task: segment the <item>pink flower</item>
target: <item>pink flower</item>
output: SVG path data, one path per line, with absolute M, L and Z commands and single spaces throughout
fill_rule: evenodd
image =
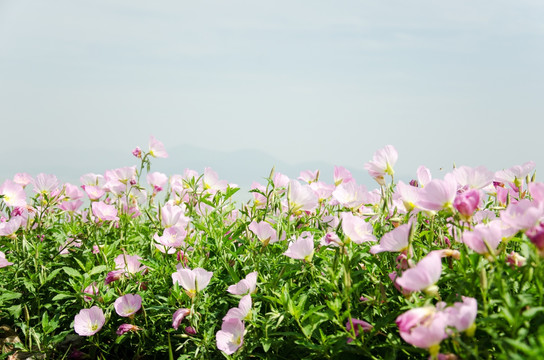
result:
M 34 191 L 39 194 L 51 194 L 56 191 L 59 184 L 56 176 L 40 173 L 36 177 L 33 181 Z
M 377 150 L 374 154 L 373 159 L 365 164 L 364 167 L 375 180 L 381 185 L 385 185 L 384 179 L 385 173 L 393 177 L 394 173 L 393 167 L 398 159 L 398 154 L 396 149 L 392 145 L 388 145 L 381 149 Z
M 127 294 L 116 299 L 114 303 L 114 307 L 118 315 L 122 317 L 128 317 L 133 315 L 140 310 L 142 303 L 142 299 L 140 295 L 136 294 Z
M 171 203 L 166 203 L 161 209 L 161 223 L 163 227 L 167 228 L 175 226 L 179 226 L 183 228 L 189 223 L 190 219 L 184 215 L 185 208 L 181 206 L 174 205 Z
M 125 323 L 119 326 L 116 332 L 117 335 L 122 335 L 130 331 L 137 331 L 142 329 L 134 325 Z
M 165 229 L 162 236 L 158 236 L 157 232 L 154 236 L 155 246 L 163 253 L 172 254 L 176 252 L 176 248 L 180 248 L 185 244 L 184 239 L 186 238 L 187 232 L 185 229 L 177 227 L 172 227 Z
M 423 191 L 419 188 L 414 186 L 408 185 L 401 181 L 399 181 L 396 188 L 396 192 L 400 197 L 405 208 L 409 212 L 416 208 L 417 204 L 420 199 L 420 192 Z
M 495 180 L 504 183 L 510 183 L 514 184 L 516 188 L 520 188 L 523 180 L 529 173 L 533 171 L 536 165 L 532 160 L 521 165 L 514 166 L 508 169 L 495 172 Z
M 484 166 L 480 166 L 476 168 L 472 168 L 467 166 L 462 166 L 454 169 L 452 173 L 457 183 L 460 188 L 478 189 L 482 189 L 489 185 L 493 182 L 494 177 L 494 173 L 490 171 Z
M 97 200 L 102 197 L 105 193 L 105 192 L 102 188 L 98 186 L 86 185 L 82 185 L 82 187 L 88 196 L 90 200 Z
M 117 209 L 112 205 L 105 204 L 105 203 L 101 201 L 99 202 L 93 202 L 91 206 L 92 208 L 93 215 L 102 221 L 109 221 L 120 220 L 117 216 Z
M 334 173 L 333 177 L 334 181 L 334 185 L 337 186 L 341 184 L 342 183 L 347 183 L 354 180 L 350 171 L 341 166 L 335 166 L 334 169 Z
M 15 207 L 19 206 L 23 207 L 26 206 L 26 195 L 22 186 L 8 179 L 4 181 L 4 182 L 0 187 L 0 195 L 7 206 Z
M 164 173 L 156 172 L 151 172 L 153 173 L 148 173 L 146 178 L 147 178 L 148 183 L 153 187 L 153 193 L 157 193 L 163 190 L 163 188 L 168 181 L 168 177 Z
M 349 182 L 344 182 L 339 185 L 335 189 L 332 194 L 333 198 L 338 201 L 341 205 L 347 208 L 356 210 L 360 208 L 365 202 L 366 196 L 368 192 L 364 185 L 357 185 L 355 181 L 351 181 Z
M 404 224 L 399 226 L 391 231 L 385 234 L 380 240 L 379 244 L 371 247 L 370 252 L 371 254 L 375 254 L 386 251 L 391 252 L 399 252 L 403 251 L 407 249 L 409 244 L 409 237 L 411 226 L 411 224 Z
M 331 184 L 327 184 L 323 182 L 319 181 L 318 182 L 314 182 L 310 184 L 310 187 L 314 192 L 318 198 L 318 202 L 322 202 L 330 198 L 332 194 L 335 189 L 335 186 Z
M 345 212 L 341 214 L 342 222 L 342 227 L 343 231 L 347 238 L 351 239 L 354 243 L 359 244 L 370 241 L 377 241 L 375 236 L 373 234 L 373 228 L 371 224 L 367 222 L 361 217 L 355 216 L 351 213 Z
M 65 183 L 64 186 L 64 194 L 66 198 L 66 200 L 77 200 L 82 198 L 83 196 L 83 192 L 75 185 L 69 183 Z
M 298 179 L 305 182 L 309 184 L 317 181 L 319 177 L 319 170 L 311 171 L 312 170 L 301 171 L 299 178 L 298 176 Z
M 539 204 L 544 202 L 544 183 L 538 182 L 530 182 L 528 186 L 529 191 L 533 199 L 533 201 Z
M 249 317 L 252 306 L 251 295 L 248 294 L 242 297 L 237 308 L 233 308 L 229 309 L 226 315 L 223 319 L 224 322 L 230 318 L 236 318 L 240 320 L 244 320 Z
M 487 254 L 491 251 L 495 251 L 502 240 L 503 234 L 500 222 L 496 220 L 488 224 L 480 224 L 476 225 L 473 231 L 465 231 L 462 236 L 462 241 L 470 248 L 474 251 L 480 254 Z
M 252 294 L 256 292 L 257 275 L 259 274 L 255 271 L 250 273 L 243 279 L 234 285 L 229 286 L 227 290 L 230 294 L 239 295 Z
M 418 291 L 423 290 L 427 292 L 434 293 L 438 290 L 434 285 L 441 276 L 442 268 L 441 258 L 439 253 L 431 252 L 422 259 L 420 261 L 415 267 L 404 271 L 402 275 L 396 279 L 396 283 L 406 290 L 413 291 Z
M 87 173 L 89 174 L 85 174 L 80 177 L 80 181 L 83 185 L 96 186 L 103 186 L 105 182 L 104 178 L 101 174 Z
M 250 231 L 252 231 L 262 243 L 265 246 L 270 243 L 274 243 L 279 241 L 276 231 L 270 224 L 265 221 L 257 222 L 254 219 L 248 227 Z
M 544 253 L 544 223 L 540 223 L 534 226 L 525 232 L 526 235 L 534 245 L 538 248 L 541 253 Z
M 8 261 L 7 260 L 5 255 L 1 250 L 0 252 L 0 268 L 2 268 L 8 266 L 13 265 L 13 263 Z
M 343 245 L 343 243 L 336 233 L 332 232 L 328 232 L 321 240 L 320 242 L 320 246 L 328 246 L 337 247 Z
M 172 274 L 173 283 L 176 284 L 176 283 L 184 288 L 189 296 L 192 297 L 198 292 L 206 287 L 209 283 L 214 272 L 209 272 L 202 268 L 196 268 L 192 270 L 187 268 L 183 268 L 178 270 Z
M 218 175 L 215 171 L 208 167 L 206 167 L 202 179 L 204 189 L 208 191 L 209 193 L 213 195 L 218 192 L 225 192 L 229 184 L 224 180 L 219 180 Z
M 404 340 L 414 346 L 422 348 L 430 348 L 434 346 L 439 345 L 441 341 L 447 338 L 446 327 L 448 324 L 448 317 L 443 311 L 437 311 L 434 307 L 428 306 L 410 310 L 396 318 L 396 323 L 399 328 L 400 335 Z
M 359 334 L 360 329 L 361 330 L 365 332 L 368 332 L 372 330 L 373 326 L 365 321 L 353 318 L 352 317 L 350 322 L 349 319 L 346 323 L 346 331 L 351 332 L 352 327 L 351 327 L 353 323 L 356 338 Z M 354 339 L 350 337 L 347 339 L 347 343 L 351 343 Z
M 461 193 L 456 196 L 453 205 L 454 207 L 464 218 L 469 219 L 474 213 L 477 209 L 480 202 L 480 191 L 475 189 L 471 189 Z
M 439 210 L 451 208 L 457 192 L 457 184 L 453 178 L 447 176 L 444 180 L 438 179 L 432 179 L 419 193 L 420 198 L 418 203 L 415 205 L 429 211 L 439 211 Z
M 475 321 L 477 314 L 477 300 L 471 297 L 466 297 L 462 297 L 463 302 L 457 302 L 451 307 L 444 309 L 444 311 L 448 317 L 448 325 L 456 328 L 460 332 L 465 331 L 472 327 Z
M 288 185 L 290 180 L 289 177 L 279 172 L 276 172 L 274 175 L 273 179 L 274 187 L 277 188 L 286 188 Z
M 31 176 L 27 173 L 18 173 L 14 175 L 13 180 L 16 183 L 20 185 L 24 188 L 30 183 L 32 183 L 33 180 Z
M 313 256 L 314 252 L 314 243 L 312 234 L 307 236 L 301 236 L 294 241 L 289 246 L 287 251 L 283 253 L 283 255 L 296 259 L 304 260 L 310 262 Z
M 105 177 L 108 182 L 112 181 L 115 182 L 120 182 L 125 185 L 131 182 L 136 179 L 136 166 L 131 166 L 129 167 L 124 167 L 106 171 L 105 173 Z
M 137 255 L 133 255 L 119 254 L 114 260 L 116 265 L 116 269 L 122 270 L 127 274 L 135 274 L 143 271 L 147 269 L 147 266 L 142 266 L 139 260 L 143 259 Z
M 417 175 L 419 184 L 422 188 L 426 186 L 432 179 L 432 177 L 429 169 L 424 166 L 420 166 L 417 170 Z
M 168 157 L 168 153 L 167 153 L 163 144 L 163 143 L 158 140 L 153 136 L 150 136 L 149 143 L 149 154 L 154 157 L 157 158 L 166 158 Z
M 89 309 L 83 309 L 75 316 L 74 321 L 74 329 L 77 334 L 81 336 L 91 336 L 97 333 L 103 326 L 105 322 L 105 317 L 103 311 L 98 306 L 94 306 Z
M 230 318 L 225 321 L 223 321 L 222 325 L 221 330 L 216 333 L 216 338 L 217 348 L 225 353 L 225 354 L 230 355 L 237 351 L 241 347 L 243 343 L 243 339 L 245 328 L 244 323 L 240 320 L 236 318 Z
M 175 311 L 173 315 L 172 324 L 172 326 L 176 331 L 183 320 L 183 319 L 191 313 L 190 309 L 184 308 Z
M 5 222 L 0 222 L 0 236 L 13 236 L 14 233 L 20 228 L 23 221 L 22 217 L 18 216 L 14 217 L 12 217 L 9 221 Z
M 289 186 L 287 196 L 289 207 L 294 214 L 298 214 L 304 211 L 312 212 L 317 208 L 318 204 L 318 199 L 314 192 L 309 185 L 302 185 L 298 182 L 294 180 L 289 181 Z
M 537 203 L 527 199 L 523 199 L 516 203 L 510 204 L 500 215 L 501 220 L 508 225 L 517 230 L 526 230 L 531 228 L 537 224 L 540 220 L 544 219 L 544 203 Z
M 259 190 L 257 191 L 253 191 L 251 192 L 254 199 L 254 203 L 255 207 L 259 208 L 263 208 L 266 206 L 267 200 L 266 196 L 262 194 L 266 193 L 266 187 L 263 185 L 257 182 L 253 182 L 251 186 L 251 190 Z

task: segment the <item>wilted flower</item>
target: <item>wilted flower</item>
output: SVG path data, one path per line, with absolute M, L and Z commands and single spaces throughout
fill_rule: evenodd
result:
M 352 318 L 350 322 L 349 319 L 346 323 L 346 329 L 349 333 L 350 332 L 352 328 L 352 323 L 353 325 L 356 338 L 359 334 L 359 331 L 362 330 L 363 332 L 367 332 L 371 330 L 372 330 L 373 326 L 370 324 L 362 320 Z M 347 339 L 347 343 L 351 343 L 354 339 L 350 337 Z
M 516 252 L 512 251 L 511 253 L 507 255 L 507 257 L 506 261 L 512 268 L 524 266 L 526 262 L 527 259 Z
M 172 326 L 176 331 L 183 320 L 183 319 L 191 313 L 190 309 L 185 308 L 181 308 L 181 309 L 176 310 L 173 315 L 172 324 Z
M 83 293 L 84 293 L 94 296 L 98 294 L 98 286 L 96 282 L 93 282 L 93 283 L 86 287 L 83 291 Z M 92 300 L 92 298 L 88 296 L 84 296 L 84 300 L 87 301 L 87 302 Z
M 188 326 L 184 328 L 184 332 L 189 335 L 196 335 L 197 333 L 196 329 L 195 328 L 191 326 Z
M 137 331 L 142 329 L 134 325 L 125 323 L 119 326 L 116 332 L 117 335 L 122 335 L 130 331 Z
M 141 158 L 142 154 L 142 152 L 140 148 L 141 147 L 136 147 L 132 152 L 133 155 L 138 158 Z

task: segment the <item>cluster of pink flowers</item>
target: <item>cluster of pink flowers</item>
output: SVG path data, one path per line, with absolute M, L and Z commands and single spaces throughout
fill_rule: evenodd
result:
M 477 313 L 477 301 L 473 298 L 467 297 L 463 297 L 463 302 L 456 302 L 453 306 L 447 307 L 445 303 L 439 302 L 436 307 L 428 306 L 412 309 L 399 316 L 396 320 L 401 337 L 407 342 L 414 346 L 430 350 L 432 356 L 437 356 L 440 342 L 455 332 L 466 332 L 470 335 L 473 335 L 475 330 L 475 321 Z
M 223 319 L 221 330 L 217 332 L 216 336 L 217 348 L 226 354 L 230 355 L 237 351 L 243 344 L 243 339 L 245 331 L 244 321 L 251 317 L 252 302 L 251 295 L 256 292 L 257 278 L 257 272 L 252 272 L 236 284 L 229 286 L 227 291 L 234 295 L 243 295 L 239 302 L 238 307 L 229 309 L 226 315 Z

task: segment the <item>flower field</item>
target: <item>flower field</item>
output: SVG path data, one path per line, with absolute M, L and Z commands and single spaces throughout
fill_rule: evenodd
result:
M 377 184 L 374 190 L 358 184 L 347 169 L 336 166 L 332 185 L 319 180 L 319 171 L 303 171 L 296 180 L 273 170 L 266 179 L 253 183 L 250 202 L 236 203 L 232 197 L 239 189 L 208 168 L 201 174 L 187 168 L 182 174 L 169 175 L 151 171 L 151 160 L 169 157 L 164 145 L 152 136 L 147 149 L 132 150 L 138 165 L 82 175 L 80 184 L 61 183 L 54 175 L 20 173 L 0 184 L 0 359 L 348 359 L 544 359 L 544 184 L 535 181 L 535 165 L 531 162 L 494 172 L 484 167 L 456 167 L 442 178 L 434 178 L 424 165 L 415 170 L 411 183 L 395 182 L 394 169 L 398 155 L 393 145 L 379 149 L 364 167 Z

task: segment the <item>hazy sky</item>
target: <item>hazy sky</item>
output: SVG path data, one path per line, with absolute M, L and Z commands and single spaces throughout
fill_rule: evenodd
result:
M 360 170 L 378 148 L 390 143 L 399 150 L 398 172 L 412 174 L 422 164 L 436 171 L 456 165 L 485 165 L 494 172 L 533 159 L 539 168 L 544 166 L 544 0 L 353 1 L 228 1 L 0 0 L 0 113 L 2 161 L 1 180 L 27 168 L 55 173 L 59 163 L 84 163 L 89 172 L 104 171 L 104 167 L 133 165 L 129 152 L 136 145 L 145 146 L 151 133 L 168 147 L 191 146 L 215 151 L 259 150 L 282 162 L 293 164 L 319 161 Z M 187 158 L 199 158 L 198 150 L 161 160 L 182 172 Z M 122 162 L 112 166 L 107 154 L 127 154 Z M 233 174 L 219 174 L 228 180 Z

